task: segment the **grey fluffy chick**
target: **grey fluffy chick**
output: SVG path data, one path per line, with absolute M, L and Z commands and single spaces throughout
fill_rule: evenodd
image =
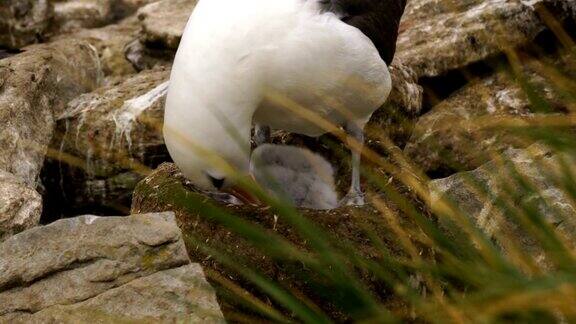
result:
M 251 159 L 251 172 L 257 181 L 268 193 L 293 203 L 295 207 L 322 210 L 338 208 L 338 199 L 335 187 L 333 167 L 323 157 L 308 150 L 297 147 L 265 144 L 258 147 L 253 151 Z

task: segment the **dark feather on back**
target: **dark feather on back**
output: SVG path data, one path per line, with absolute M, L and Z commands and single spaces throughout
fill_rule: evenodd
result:
M 376 46 L 383 60 L 389 65 L 392 61 L 395 54 L 400 22 L 406 6 L 406 0 L 327 0 L 320 1 L 325 10 L 334 12 L 342 16 L 343 21 L 361 30 L 365 35 L 371 39 Z

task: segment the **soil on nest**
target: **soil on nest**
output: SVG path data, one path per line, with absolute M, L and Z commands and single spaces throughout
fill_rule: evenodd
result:
M 270 246 L 258 247 L 238 233 L 237 220 L 249 224 L 260 233 L 282 239 L 300 251 L 312 252 L 311 244 L 299 232 L 293 222 L 287 221 L 278 210 L 270 207 L 240 206 L 216 206 L 214 201 L 188 186 L 176 166 L 172 164 L 163 164 L 151 175 L 140 183 L 135 190 L 132 207 L 133 214 L 152 212 L 173 211 L 186 238 L 188 251 L 193 262 L 199 262 L 204 266 L 207 276 L 216 289 L 224 312 L 228 319 L 232 320 L 241 314 L 244 319 L 248 314 L 255 315 L 245 301 L 237 295 L 238 289 L 246 291 L 273 307 L 279 308 L 251 283 L 238 273 L 238 267 L 257 271 L 299 297 L 321 307 L 330 316 L 338 320 L 349 320 L 332 301 L 338 301 L 329 279 L 320 277 L 317 271 L 310 269 L 296 257 L 272 255 L 275 248 L 284 248 Z M 318 228 L 336 250 L 375 262 L 385 262 L 381 247 L 374 245 L 374 237 L 378 239 L 393 256 L 400 257 L 404 254 L 390 225 L 380 211 L 370 205 L 362 208 L 341 208 L 329 211 L 300 210 L 299 214 Z M 372 274 L 350 264 L 347 256 L 341 266 L 356 272 L 353 276 L 360 279 L 377 299 L 402 317 L 408 317 L 409 309 L 396 299 L 392 298 L 391 288 Z M 390 210 L 391 216 L 395 218 L 403 228 L 411 228 L 410 233 L 417 235 L 419 231 L 386 197 L 381 197 Z M 233 259 L 234 266 L 221 262 L 221 253 Z M 343 302 L 348 296 L 341 296 Z M 214 255 L 206 250 L 214 251 Z

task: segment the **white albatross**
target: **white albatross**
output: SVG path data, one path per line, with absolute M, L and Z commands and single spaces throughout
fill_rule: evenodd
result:
M 407 0 L 241 0 L 200 0 L 188 21 L 173 65 L 165 109 L 164 136 L 170 155 L 186 177 L 198 188 L 209 191 L 218 191 L 232 188 L 238 180 L 229 167 L 241 176 L 250 174 L 250 141 L 252 125 L 256 124 L 314 137 L 324 134 L 328 131 L 312 119 L 318 118 L 343 127 L 350 136 L 363 143 L 363 129 L 374 111 L 384 103 L 391 90 L 391 80 L 387 65 L 394 55 L 399 22 Z M 342 203 L 348 205 L 363 205 L 365 200 L 360 185 L 360 152 L 352 150 L 352 182 L 350 190 Z

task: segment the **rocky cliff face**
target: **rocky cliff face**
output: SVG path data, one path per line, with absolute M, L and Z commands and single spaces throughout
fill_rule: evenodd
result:
M 44 227 L 38 227 L 11 237 L 0 245 L 0 323 L 61 322 L 67 323 L 91 321 L 102 322 L 176 322 L 185 320 L 197 323 L 223 323 L 224 321 L 212 289 L 206 281 L 199 265 L 191 264 L 173 214 L 136 215 L 129 217 L 107 217 L 85 216 L 59 221 Z
M 522 68 L 522 73 L 534 89 L 535 95 L 545 99 L 547 106 L 540 109 L 535 106 L 512 72 L 505 70 L 474 80 L 437 105 L 429 112 L 419 119 L 404 152 L 426 171 L 443 170 L 470 170 L 478 167 L 490 159 L 486 152 L 490 151 L 501 152 L 511 148 L 524 148 L 532 143 L 520 138 L 505 128 L 497 129 L 480 129 L 482 121 L 515 118 L 520 124 L 527 125 L 539 118 L 551 115 L 565 115 L 570 99 L 564 96 L 560 88 L 552 86 L 554 84 L 549 75 L 543 73 L 541 62 L 533 60 L 527 60 Z M 574 56 L 567 54 L 560 54 L 559 56 L 551 55 L 548 68 L 560 70 L 567 75 L 576 76 L 576 71 L 573 64 Z
M 33 43 L 41 41 L 49 26 L 53 15 L 53 6 L 49 0 L 38 1 L 34 0 L 25 0 L 23 1 L 4 1 L 0 6 L 0 30 L 2 31 L 0 38 L 0 47 L 17 48 Z
M 91 91 L 98 87 L 102 79 L 99 59 L 96 51 L 89 43 L 80 41 L 59 41 L 54 43 L 31 46 L 24 53 L 4 59 L 0 63 L 0 118 L 3 124 L 0 133 L 0 170 L 9 173 L 19 181 L 21 185 L 34 190 L 38 183 L 38 179 L 46 154 L 50 151 L 48 147 L 56 124 L 57 116 L 63 112 L 68 102 L 83 93 Z M 38 220 L 39 208 L 7 208 L 1 206 L 0 220 L 9 227 L 2 230 L 12 231 L 10 223 L 5 219 L 14 219 L 14 213 L 18 213 L 19 224 L 14 224 L 22 230 L 26 228 L 23 224 L 32 225 L 37 221 L 23 221 L 24 217 L 33 220 Z M 37 199 L 34 195 L 20 196 L 10 193 L 5 197 L 7 206 L 26 206 L 35 202 L 22 200 Z M 13 186 L 13 181 L 0 183 L 5 191 Z
M 384 132 L 401 148 L 406 147 L 404 153 L 428 174 L 448 175 L 457 170 L 476 168 L 490 159 L 483 152 L 525 147 L 531 143 L 520 143 L 504 131 L 494 133 L 471 130 L 468 121 L 485 116 L 516 116 L 525 118 L 527 123 L 536 115 L 516 78 L 499 67 L 510 49 L 523 49 L 542 42 L 548 51 L 554 42 L 542 39 L 552 37 L 548 13 L 555 13 L 561 24 L 573 21 L 573 6 L 570 1 L 537 1 L 529 4 L 515 1 L 470 1 L 464 2 L 442 1 L 410 1 L 403 20 L 397 56 L 391 68 L 395 87 L 388 103 L 376 113 L 369 126 L 375 133 Z M 81 30 L 72 34 L 80 40 L 97 40 L 98 52 L 104 73 L 107 77 L 103 88 L 70 102 L 68 109 L 71 113 L 61 115 L 51 146 L 84 161 L 72 167 L 62 165 L 61 158 L 50 158 L 45 168 L 47 186 L 67 194 L 49 199 L 69 208 L 62 213 L 70 214 L 100 206 L 103 212 L 115 208 L 125 212 L 135 183 L 159 163 L 168 159 L 158 132 L 148 122 L 161 123 L 162 93 L 148 107 L 140 109 L 142 114 L 119 122 L 115 119 L 130 103 L 147 94 L 153 97 L 162 78 L 167 81 L 167 72 L 185 23 L 196 2 L 191 0 L 177 1 L 159 1 L 140 7 L 136 14 L 137 20 L 130 18 L 103 28 Z M 563 98 L 546 87 L 546 80 L 539 71 L 537 60 L 524 68 L 533 82 L 541 84 L 538 91 L 554 102 L 555 113 L 565 113 Z M 280 133 L 275 140 L 284 143 L 304 143 L 315 150 L 323 150 L 321 140 L 316 142 Z M 546 56 L 560 69 L 569 69 L 571 56 L 554 52 Z M 380 138 L 368 140 L 377 151 L 382 143 Z M 480 143 L 482 150 L 469 150 L 471 143 Z M 339 171 L 345 173 L 347 167 L 336 163 Z M 125 130 L 137 129 L 127 137 Z M 130 171 L 135 165 L 139 166 L 139 172 Z M 156 80 L 147 86 L 149 78 Z M 51 212 L 58 208 L 47 206 Z
M 130 314 L 128 320 L 154 321 L 168 316 L 160 305 L 166 305 L 177 314 L 195 314 L 186 300 L 168 300 L 171 294 L 197 294 L 191 287 L 205 286 L 200 268 L 192 265 L 168 215 L 105 220 L 89 217 L 62 221 L 37 229 L 37 225 L 81 214 L 125 214 L 173 210 L 173 205 L 158 200 L 165 186 L 186 184 L 172 164 L 158 165 L 170 161 L 161 133 L 164 100 L 171 63 L 189 15 L 197 0 L 5 0 L 0 3 L 0 243 L 0 283 L 0 321 L 75 321 L 75 316 L 102 315 L 104 320 L 119 314 L 120 306 Z M 375 113 L 367 129 L 369 147 L 387 159 L 404 172 L 418 178 L 431 177 L 429 210 L 434 208 L 433 200 L 443 195 L 451 197 L 477 225 L 494 237 L 504 231 L 522 239 L 522 234 L 501 211 L 494 213 L 495 196 L 485 196 L 465 184 L 470 177 L 488 183 L 493 194 L 505 192 L 494 180 L 513 177 L 497 167 L 502 154 L 512 161 L 520 175 L 530 179 L 549 201 L 536 203 L 543 215 L 552 214 L 549 207 L 560 208 L 562 217 L 571 220 L 576 214 L 573 201 L 563 195 L 557 184 L 538 174 L 542 164 L 558 170 L 565 155 L 539 143 L 543 138 L 524 136 L 518 130 L 546 121 L 563 121 L 568 135 L 574 137 L 574 83 L 576 68 L 573 46 L 576 28 L 576 2 L 572 0 L 410 0 L 402 22 L 396 58 L 390 67 L 394 87 L 388 102 Z M 315 140 L 275 131 L 273 142 L 303 145 L 326 156 L 337 171 L 336 187 L 346 187 L 348 167 L 338 150 L 345 146 L 333 143 L 333 136 Z M 218 244 L 238 244 L 238 239 L 228 237 L 225 228 L 214 229 L 210 223 L 195 222 L 198 215 L 177 209 L 179 224 L 208 238 L 215 233 Z M 348 209 L 305 215 L 318 218 L 329 231 L 345 237 L 354 236 Z M 271 229 L 277 220 L 265 210 L 241 209 Z M 152 260 L 152 268 L 139 268 L 149 254 L 159 255 L 156 247 L 171 249 L 169 259 Z M 570 238 L 573 232 L 570 222 L 547 217 L 546 222 Z M 214 314 L 216 323 L 222 319 L 211 291 L 200 300 Z M 110 246 L 101 247 L 101 255 L 86 255 L 95 245 L 87 237 L 106 237 Z M 81 296 L 70 290 L 58 296 L 51 289 L 66 282 L 83 288 Z M 399 175 L 367 163 L 378 174 L 385 174 L 394 187 Z M 262 271 L 281 279 L 283 272 L 263 261 Z M 29 265 L 20 251 L 24 248 L 34 252 L 38 261 Z M 41 240 L 55 242 L 49 255 L 40 253 Z M 71 249 L 65 260 L 43 260 Z M 541 253 L 532 242 L 521 242 L 534 255 Z M 135 248 L 130 253 L 113 244 L 112 239 Z M 255 260 L 263 257 L 246 248 L 246 256 Z M 204 265 L 219 270 L 221 265 L 205 260 Z M 347 215 L 341 224 L 334 220 L 335 215 Z M 413 190 L 402 189 L 414 202 Z M 118 227 L 127 232 L 107 235 Z M 148 316 L 139 303 L 152 309 Z M 81 234 L 80 242 L 66 241 Z M 151 229 L 142 219 L 159 226 Z M 160 287 L 158 292 L 151 288 L 152 282 Z M 26 294 L 35 294 L 32 302 Z M 369 205 L 368 214 L 376 212 Z

